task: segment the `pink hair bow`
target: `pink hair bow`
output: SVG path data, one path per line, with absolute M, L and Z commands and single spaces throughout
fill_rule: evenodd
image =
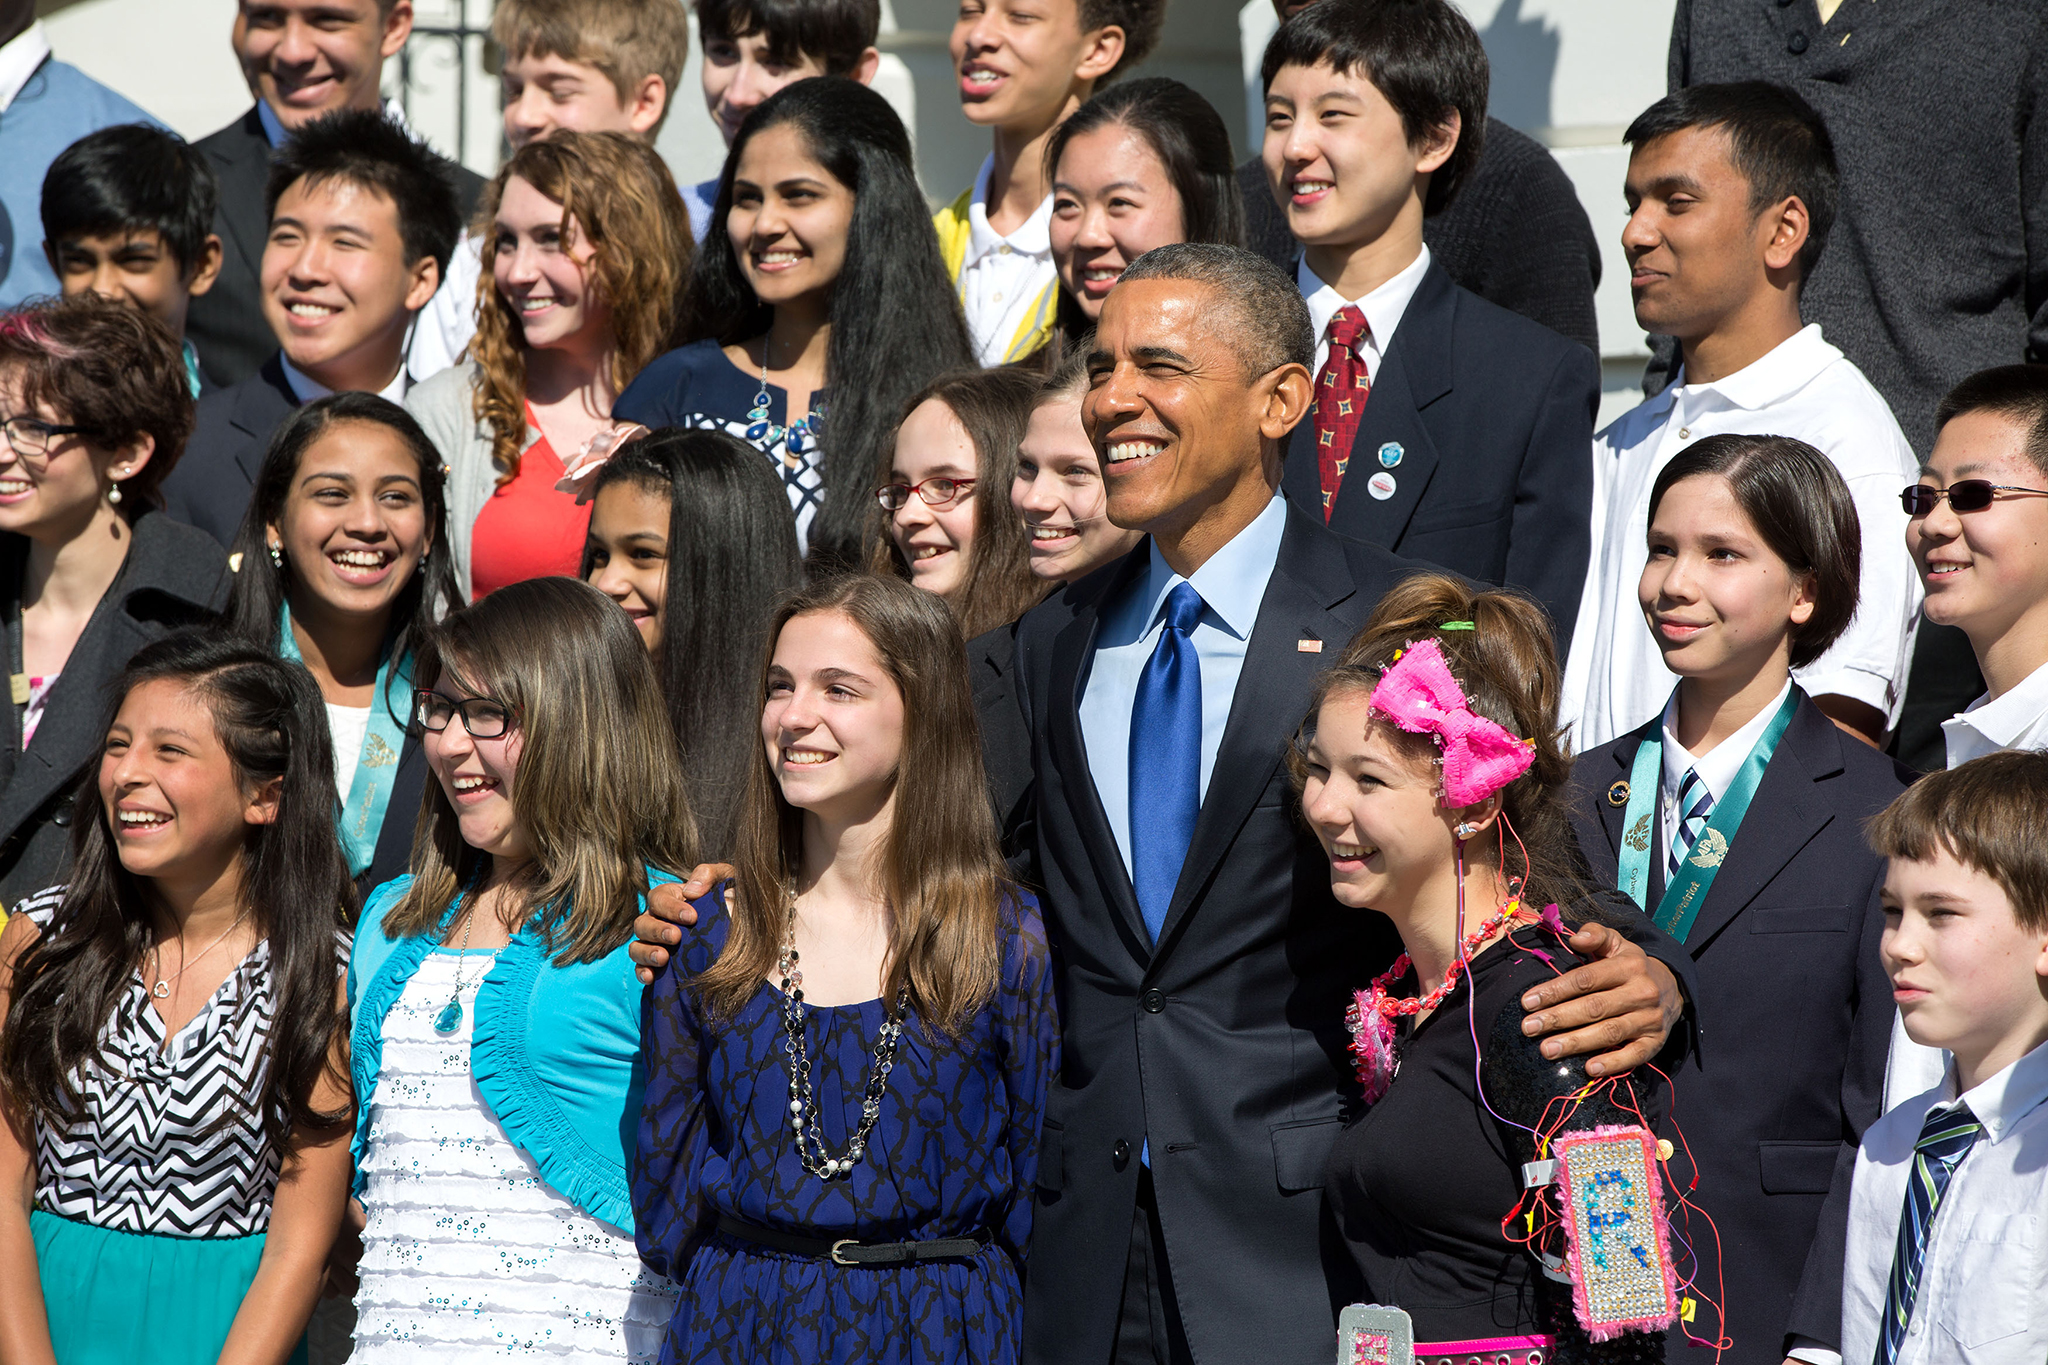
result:
M 1533 747 L 1491 720 L 1474 713 L 1463 690 L 1451 672 L 1436 639 L 1429 639 L 1408 645 L 1376 685 L 1369 706 L 1406 732 L 1435 734 L 1442 754 L 1444 799 L 1448 806 L 1463 807 L 1484 801 L 1527 771 L 1534 761 Z
M 618 449 L 629 441 L 648 434 L 649 428 L 636 423 L 624 423 L 605 428 L 596 434 L 564 462 L 565 476 L 555 484 L 555 490 L 573 494 L 580 506 L 592 497 L 591 487 L 597 474 Z

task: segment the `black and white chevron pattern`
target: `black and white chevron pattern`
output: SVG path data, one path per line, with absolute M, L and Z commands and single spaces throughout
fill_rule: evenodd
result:
M 73 1073 L 82 1104 L 80 1117 L 61 1128 L 38 1124 L 36 1205 L 50 1212 L 117 1231 L 186 1237 L 234 1237 L 266 1231 L 280 1158 L 267 1139 L 254 1103 L 268 1073 L 267 1041 L 272 1019 L 268 942 L 262 940 L 232 973 L 194 1019 L 169 1040 L 139 968 L 100 1034 L 101 1059 Z M 62 900 L 62 887 L 26 899 L 16 908 L 46 931 Z

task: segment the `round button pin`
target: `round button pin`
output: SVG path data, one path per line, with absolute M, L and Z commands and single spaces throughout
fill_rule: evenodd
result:
M 1381 472 L 1373 475 L 1368 481 L 1368 492 L 1376 500 L 1388 500 L 1394 496 L 1397 486 L 1394 476 L 1388 473 Z
M 1391 470 L 1400 464 L 1405 453 L 1402 445 L 1398 442 L 1389 441 L 1380 446 L 1377 453 L 1378 459 L 1383 468 Z

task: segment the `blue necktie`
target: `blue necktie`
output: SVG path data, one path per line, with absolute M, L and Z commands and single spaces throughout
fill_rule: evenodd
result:
M 1200 659 L 1191 637 L 1204 605 L 1193 585 L 1183 582 L 1166 599 L 1164 624 L 1156 646 L 1139 679 L 1132 711 L 1129 747 L 1129 825 L 1134 888 L 1143 919 L 1154 941 L 1158 939 L 1191 841 L 1199 809 L 1202 718 Z
M 1904 1341 L 1917 1294 L 1928 1239 L 1938 1207 L 1954 1173 L 1982 1132 L 1982 1127 L 1965 1104 L 1953 1109 L 1929 1113 L 1918 1140 L 1910 1174 L 1887 1291 L 1874 1365 L 1893 1365 Z
M 1682 780 L 1676 803 L 1677 820 L 1669 851 L 1667 880 L 1676 880 L 1682 863 L 1703 832 L 1714 805 L 1714 796 L 1694 769 L 1688 768 Z

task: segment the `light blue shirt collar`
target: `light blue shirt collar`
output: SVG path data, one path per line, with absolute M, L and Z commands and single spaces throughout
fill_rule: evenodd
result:
M 256 105 L 260 123 L 268 144 L 273 150 L 283 145 L 291 135 L 277 114 L 267 102 L 259 98 Z M 382 104 L 382 111 L 386 117 L 402 129 L 410 131 L 402 106 L 387 98 Z
M 1151 541 L 1146 578 L 1127 600 L 1145 607 L 1140 632 L 1148 630 L 1164 609 L 1165 598 L 1180 581 L 1190 582 L 1203 600 L 1206 614 L 1240 640 L 1249 639 L 1277 557 L 1286 525 L 1286 501 L 1276 494 L 1258 517 L 1184 580 L 1169 567 L 1156 543 Z

